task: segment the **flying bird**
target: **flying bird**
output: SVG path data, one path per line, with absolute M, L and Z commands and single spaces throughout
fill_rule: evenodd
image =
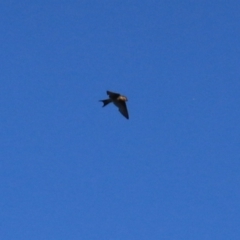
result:
M 113 102 L 114 105 L 117 106 L 120 112 L 125 118 L 129 119 L 129 116 L 126 104 L 126 101 L 128 101 L 127 97 L 124 96 L 118 93 L 114 93 L 114 92 L 107 91 L 107 93 L 109 97 L 109 99 L 101 100 L 99 101 L 103 102 L 103 107 L 104 107 L 108 104 L 112 102 Z

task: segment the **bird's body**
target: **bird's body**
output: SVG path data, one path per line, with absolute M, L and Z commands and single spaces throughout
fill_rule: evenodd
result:
M 113 104 L 119 108 L 119 110 L 123 116 L 127 118 L 128 120 L 129 118 L 129 116 L 126 104 L 127 99 L 128 101 L 127 97 L 124 96 L 118 93 L 114 93 L 114 92 L 107 91 L 108 96 L 109 94 L 109 99 L 101 100 L 99 101 L 103 102 L 103 107 L 112 102 L 113 102 Z

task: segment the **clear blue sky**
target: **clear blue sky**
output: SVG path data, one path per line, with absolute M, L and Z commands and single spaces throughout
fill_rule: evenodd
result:
M 240 1 L 196 1 L 118 0 L 114 1 L 68 0 L 51 1 L 41 0 L 30 1 L 2 0 L 0 4 L 0 62 L 0 147 L 0 239 L 5 240 L 109 240 L 214 240 L 240 240 L 240 16 Z M 104 108 L 98 100 L 107 98 L 106 90 L 119 92 L 128 97 L 129 120 L 125 119 L 112 104 Z

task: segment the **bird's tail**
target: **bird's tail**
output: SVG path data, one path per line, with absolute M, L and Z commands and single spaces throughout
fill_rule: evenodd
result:
M 108 104 L 112 102 L 112 100 L 111 99 L 108 99 L 104 100 L 100 100 L 98 101 L 103 102 L 103 107 L 104 107 Z

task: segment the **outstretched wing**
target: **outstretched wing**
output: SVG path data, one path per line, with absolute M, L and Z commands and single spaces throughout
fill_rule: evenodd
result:
M 127 118 L 128 120 L 129 118 L 129 116 L 127 108 L 126 103 L 125 101 L 119 101 L 118 104 L 119 110 L 123 116 Z
M 115 93 L 110 91 L 107 91 L 107 95 L 108 94 L 110 98 L 115 99 L 119 97 L 121 95 L 119 93 Z

